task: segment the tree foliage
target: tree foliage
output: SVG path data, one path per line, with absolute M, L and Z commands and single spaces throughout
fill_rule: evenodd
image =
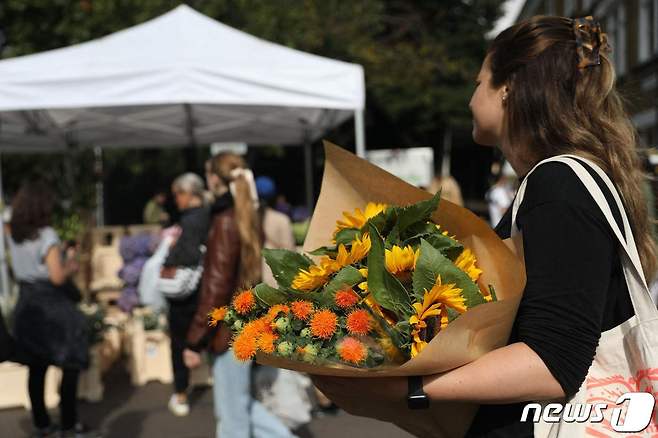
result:
M 186 3 L 201 12 L 226 24 L 259 37 L 300 50 L 364 65 L 366 75 L 367 95 L 367 132 L 369 145 L 394 146 L 419 146 L 439 144 L 445 126 L 457 127 L 471 125 L 468 103 L 473 87 L 473 81 L 486 50 L 485 36 L 500 14 L 502 0 L 361 0 L 355 1 L 333 0 L 192 0 L 183 2 L 170 0 L 3 0 L 0 4 L 0 27 L 8 40 L 2 58 L 28 54 L 87 41 L 145 21 L 170 10 L 181 3 Z M 347 144 L 352 144 L 351 130 L 346 128 L 343 134 L 337 133 L 334 138 Z

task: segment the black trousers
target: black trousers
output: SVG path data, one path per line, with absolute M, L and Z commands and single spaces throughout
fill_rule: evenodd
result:
M 47 411 L 44 400 L 45 384 L 45 378 L 48 365 L 29 365 L 29 369 L 28 390 L 32 407 L 32 416 L 35 427 L 40 428 L 45 428 L 50 426 L 50 418 Z M 63 374 L 60 389 L 60 414 L 61 430 L 67 430 L 72 429 L 77 421 L 77 390 L 79 370 L 73 369 L 63 369 Z
M 193 318 L 196 312 L 198 294 L 196 292 L 189 297 L 180 301 L 168 300 L 169 306 L 169 312 L 168 316 L 173 370 L 174 376 L 174 388 L 176 393 L 182 393 L 186 391 L 189 385 L 189 370 L 185 365 L 183 359 L 183 352 L 187 345 L 186 338 Z

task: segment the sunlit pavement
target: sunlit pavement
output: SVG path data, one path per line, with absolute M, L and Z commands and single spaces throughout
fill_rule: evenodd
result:
M 212 391 L 208 388 L 195 388 L 190 397 L 192 405 L 190 416 L 184 417 L 174 417 L 165 406 L 171 394 L 171 386 L 158 383 L 149 383 L 141 387 L 134 387 L 130 385 L 128 376 L 120 366 L 114 368 L 105 378 L 105 399 L 98 403 L 80 402 L 80 417 L 85 423 L 98 429 L 105 438 L 209 438 L 214 436 L 215 427 L 212 407 Z M 339 412 L 335 415 L 324 415 L 316 418 L 308 425 L 297 432 L 300 438 L 315 437 L 319 438 L 348 437 L 357 436 L 361 438 L 407 438 L 411 436 L 392 425 Z M 0 438 L 17 438 L 29 436 L 31 429 L 31 421 L 29 412 L 21 408 L 0 410 Z M 58 410 L 52 410 L 52 420 L 57 421 Z

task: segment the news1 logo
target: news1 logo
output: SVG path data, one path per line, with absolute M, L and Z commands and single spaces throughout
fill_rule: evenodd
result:
M 543 407 L 538 403 L 530 403 L 525 406 L 521 418 L 521 422 L 527 422 L 531 411 L 533 411 L 532 422 L 537 423 L 541 421 L 548 423 L 557 423 L 563 421 L 567 423 L 600 423 L 604 421 L 604 411 L 610 408 L 606 403 L 594 404 L 569 404 L 551 403 Z M 610 424 L 614 431 L 627 433 L 640 432 L 647 428 L 651 422 L 656 400 L 652 393 L 640 392 L 629 392 L 620 396 L 616 401 L 617 406 L 627 403 L 624 418 L 622 419 L 623 407 L 613 407 Z

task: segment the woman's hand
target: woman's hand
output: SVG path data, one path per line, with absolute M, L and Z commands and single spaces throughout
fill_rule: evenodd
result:
M 201 365 L 201 356 L 199 353 L 187 348 L 183 352 L 183 360 L 185 365 L 188 369 L 192 369 L 196 368 Z

